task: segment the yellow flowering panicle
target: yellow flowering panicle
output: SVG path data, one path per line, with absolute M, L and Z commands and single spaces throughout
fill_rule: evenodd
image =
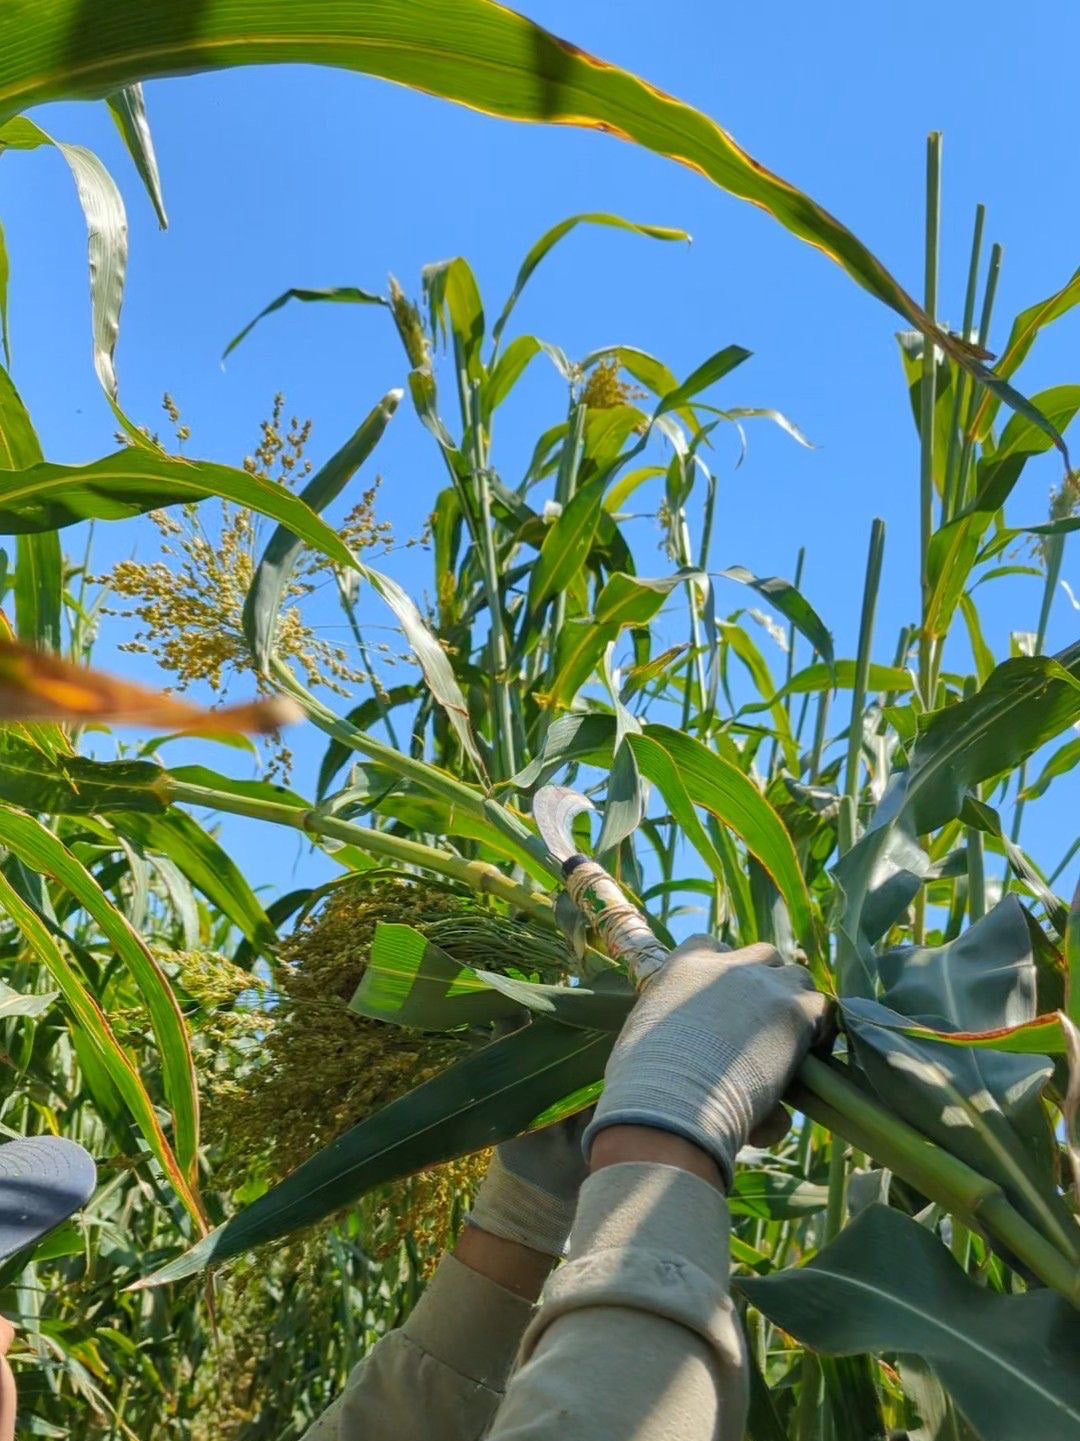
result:
M 591 369 L 582 391 L 581 398 L 587 407 L 593 409 L 608 409 L 627 404 L 643 396 L 645 392 L 623 380 L 620 374 L 621 368 L 618 359 L 613 357 L 599 362 Z
M 221 499 L 149 513 L 160 534 L 160 558 L 148 563 L 133 559 L 120 562 L 100 581 L 130 606 L 104 611 L 141 622 L 133 638 L 121 644 L 120 649 L 150 655 L 176 679 L 178 691 L 200 681 L 224 695 L 230 674 L 254 672 L 243 630 L 243 607 L 261 552 L 258 516 Z M 278 620 L 274 649 L 302 667 L 308 686 L 323 686 L 340 695 L 348 694 L 347 686 L 375 678 L 351 664 L 345 648 L 319 638 L 303 618 L 298 602 L 314 590 L 313 576 L 332 568 L 324 556 L 311 555 L 290 584 Z M 242 465 L 248 473 L 272 484 L 291 486 L 311 472 L 311 462 L 304 457 L 311 436 L 311 421 L 284 423 L 284 396 L 275 396 L 270 418 L 261 422 L 259 441 Z M 362 496 L 345 521 L 341 534 L 354 553 L 393 545 L 391 523 L 374 518 L 379 481 Z M 180 443 L 190 436 L 173 398 L 166 394 L 163 405 Z M 288 773 L 288 751 L 280 744 L 273 755 L 270 771 Z
M 468 1053 L 476 1041 L 463 1033 L 430 1033 L 389 1025 L 352 1013 L 347 1007 L 366 966 L 377 924 L 382 921 L 413 925 L 456 959 L 501 971 L 520 968 L 528 956 L 532 973 L 551 981 L 567 974 L 570 958 L 559 937 L 531 923 L 510 920 L 475 900 L 418 880 L 357 876 L 338 886 L 281 946 L 274 1005 L 259 1009 L 260 1039 L 248 1066 L 216 1069 L 211 1061 L 203 1078 L 206 1139 L 228 1159 L 218 1181 L 234 1187 L 255 1172 L 274 1182 L 344 1131 Z M 366 1202 L 370 1233 L 378 1237 L 378 1253 L 389 1254 L 407 1234 L 431 1262 L 448 1240 L 454 1194 L 472 1190 L 487 1161 L 468 1158 L 383 1189 Z

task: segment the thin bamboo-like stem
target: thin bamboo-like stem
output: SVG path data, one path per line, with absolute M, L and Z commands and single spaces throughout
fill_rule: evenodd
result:
M 797 631 L 793 621 L 788 628 L 788 645 L 784 684 L 785 688 L 791 681 L 794 671 L 794 662 Z M 799 547 L 794 573 L 793 584 L 796 589 L 800 587 L 805 559 L 805 547 Z M 768 773 L 771 779 L 774 775 L 779 754 L 780 741 L 777 736 L 773 741 L 770 757 Z M 791 697 L 789 693 L 784 700 L 784 709 L 790 720 L 791 708 Z M 806 697 L 804 697 L 802 715 L 805 715 Z M 801 715 L 799 725 L 801 729 L 802 719 Z
M 957 450 L 960 438 L 960 425 L 964 399 L 971 382 L 967 372 L 954 365 L 955 384 L 948 436 L 948 445 L 945 463 L 941 516 L 942 525 L 950 520 L 955 512 L 958 486 Z M 974 320 L 979 264 L 985 218 L 985 205 L 978 204 L 976 210 L 963 316 L 962 338 L 969 340 Z
M 956 514 L 972 500 L 968 483 L 971 458 L 975 439 L 974 431 L 979 410 L 980 392 L 978 387 L 972 385 L 968 399 L 968 408 L 964 428 L 964 437 L 957 474 L 956 493 Z M 987 344 L 1003 253 L 1001 245 L 995 243 L 991 249 L 977 340 L 978 346 L 985 348 Z
M 509 673 L 509 654 L 499 577 L 491 503 L 490 478 L 481 430 L 478 398 L 475 387 L 470 397 L 471 466 L 479 510 L 478 541 L 484 587 L 489 613 L 493 673 L 490 679 L 493 700 L 494 750 L 497 761 L 497 780 L 507 780 L 518 772 L 515 739 L 515 727 Z
M 1059 580 L 1064 553 L 1065 539 L 1063 535 L 1049 536 L 1046 551 L 1046 570 L 1035 644 L 1035 654 L 1044 653 L 1046 637 L 1052 604 Z M 1017 797 L 1010 832 L 1010 840 L 1018 845 L 1025 805 L 1023 796 L 1027 775 L 1027 762 L 1025 758 L 1017 775 L 1016 789 Z M 1008 878 L 1009 869 L 1007 858 L 1003 877 Z
M 855 826 L 859 784 L 860 757 L 863 738 L 863 714 L 865 706 L 877 599 L 880 583 L 884 547 L 885 525 L 881 518 L 875 518 L 872 525 L 866 566 L 845 770 L 842 795 L 850 801 L 849 807 L 841 807 L 841 824 L 839 842 L 841 853 L 849 850 L 855 839 Z
M 391 744 L 395 750 L 400 750 L 400 745 L 387 707 L 383 699 L 379 686 L 376 682 L 369 652 L 365 643 L 356 618 L 354 605 L 348 593 L 341 573 L 335 569 L 334 573 L 338 588 L 340 602 L 349 624 L 363 664 L 372 682 L 372 690 L 374 699 Z
M 161 788 L 170 802 L 202 807 L 282 825 L 313 837 L 325 837 L 354 845 L 374 855 L 435 872 L 464 883 L 481 893 L 493 895 L 543 921 L 553 921 L 552 901 L 529 886 L 513 880 L 488 862 L 467 859 L 422 843 L 325 814 L 314 808 L 290 805 L 178 781 L 169 776 Z
M 568 419 L 567 432 L 562 451 L 556 480 L 555 499 L 564 508 L 574 494 L 583 446 L 587 407 L 583 400 L 572 403 Z M 548 689 L 554 682 L 558 668 L 557 642 L 565 623 L 566 611 L 566 591 L 561 591 L 555 596 L 549 632 L 548 654 L 544 686 Z M 541 712 L 536 748 L 537 754 L 551 722 L 552 712 L 546 709 Z
M 920 684 L 924 700 L 928 707 L 932 705 L 932 685 L 930 673 L 930 638 L 925 629 L 930 600 L 929 549 L 933 526 L 934 471 L 934 419 L 937 351 L 932 334 L 926 333 L 923 340 L 922 375 L 920 399 L 920 580 L 923 619 L 920 640 Z M 936 321 L 940 216 L 941 132 L 930 132 L 927 145 L 925 254 L 924 261 L 924 309 L 931 322 Z

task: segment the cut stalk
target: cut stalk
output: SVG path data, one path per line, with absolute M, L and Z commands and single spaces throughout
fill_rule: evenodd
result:
M 859 785 L 860 756 L 863 737 L 863 714 L 865 706 L 877 599 L 880 583 L 885 532 L 885 524 L 881 518 L 876 518 L 872 526 L 867 558 L 846 759 L 843 794 L 850 804 L 846 807 L 842 805 L 839 844 L 841 853 L 849 850 L 855 839 Z
M 934 473 L 934 416 L 936 385 L 936 347 L 932 333 L 924 332 L 920 399 L 920 583 L 922 599 L 922 625 L 920 639 L 920 684 L 925 704 L 931 708 L 933 691 L 929 637 L 926 627 L 931 591 L 929 575 L 929 549 L 933 526 Z M 927 147 L 925 258 L 924 273 L 924 310 L 932 323 L 936 323 L 940 218 L 941 132 L 930 132 Z
M 999 1239 L 1048 1286 L 1080 1309 L 1080 1271 L 1010 1205 L 999 1186 L 944 1150 L 859 1089 L 834 1066 L 811 1056 L 805 1059 L 786 1098 L 800 1110 L 869 1155 L 927 1196 L 963 1219 L 966 1224 L 984 1227 Z
M 944 471 L 944 487 L 941 512 L 941 523 L 946 524 L 953 516 L 957 506 L 958 479 L 957 452 L 960 435 L 960 424 L 964 400 L 970 384 L 969 375 L 957 366 L 954 370 L 955 380 L 953 403 L 948 435 L 948 446 Z M 975 221 L 964 306 L 962 335 L 965 340 L 970 340 L 974 319 L 979 264 L 985 218 L 985 205 L 979 204 L 976 208 Z

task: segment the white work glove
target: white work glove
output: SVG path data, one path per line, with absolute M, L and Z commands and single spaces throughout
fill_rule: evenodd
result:
M 590 1109 L 559 1123 L 499 1145 L 467 1219 L 469 1224 L 551 1256 L 562 1257 L 576 1211 L 579 1189 L 588 1172 L 582 1155 L 582 1135 L 592 1113 Z
M 625 1023 L 606 1067 L 604 1091 L 583 1139 L 586 1158 L 598 1131 L 613 1125 L 641 1125 L 669 1131 L 691 1141 L 713 1157 L 730 1189 L 736 1154 L 753 1132 L 772 1120 L 781 1097 L 809 1047 L 825 1038 L 829 1005 L 804 968 L 783 962 L 773 946 L 759 943 L 731 952 L 709 935 L 697 935 L 678 947 L 647 985 Z

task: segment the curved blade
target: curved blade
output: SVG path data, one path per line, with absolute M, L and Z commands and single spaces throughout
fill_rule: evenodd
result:
M 562 863 L 580 852 L 573 839 L 572 825 L 575 818 L 583 812 L 596 810 L 592 801 L 582 794 L 568 788 L 550 785 L 539 788 L 533 799 L 532 813 L 542 840 L 554 856 Z

